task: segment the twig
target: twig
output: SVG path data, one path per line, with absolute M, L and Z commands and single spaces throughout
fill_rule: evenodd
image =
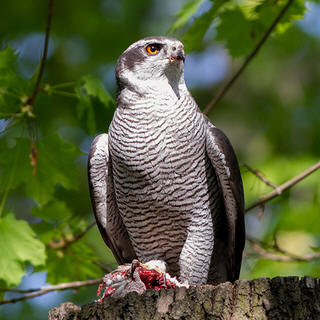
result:
M 28 105 L 32 106 L 38 93 L 40 84 L 43 74 L 47 56 L 49 41 L 49 37 L 51 26 L 53 11 L 53 6 L 54 0 L 49 0 L 48 9 L 47 23 L 46 27 L 45 40 L 43 54 L 41 59 L 39 72 L 36 81 L 33 91 L 31 95 L 28 99 L 26 103 Z
M 320 161 L 315 164 L 303 172 L 291 179 L 281 185 L 277 187 L 278 188 L 265 196 L 261 196 L 259 200 L 254 203 L 247 208 L 246 208 L 245 212 L 247 212 L 257 207 L 265 205 L 265 203 L 273 199 L 281 194 L 288 189 L 289 189 L 299 182 L 318 169 L 319 169 L 320 165 Z
M 54 85 L 50 85 L 50 89 L 66 88 L 67 87 L 73 86 L 77 83 L 74 81 L 68 81 L 70 82 L 59 83 Z
M 258 245 L 256 244 L 252 244 L 252 248 L 262 257 L 270 260 L 283 262 L 294 261 L 298 262 L 299 261 L 305 261 L 299 258 L 295 258 L 288 256 L 272 253 L 264 249 Z
M 245 164 L 243 165 L 258 178 L 262 181 L 267 185 L 276 190 L 279 187 L 275 185 L 266 179 L 259 170 L 256 170 L 250 167 L 249 165 Z
M 253 249 L 261 256 L 267 259 L 275 261 L 286 262 L 304 262 L 309 261 L 320 258 L 320 252 L 317 252 L 313 253 L 303 256 L 298 256 L 288 252 L 282 249 L 278 250 L 276 248 L 276 253 L 271 252 L 263 248 L 258 240 L 255 240 L 247 236 L 247 240 L 251 243 Z
M 76 98 L 78 96 L 75 93 L 64 91 L 53 89 L 51 89 L 50 92 L 51 93 L 58 95 L 72 98 Z
M 204 112 L 204 114 L 208 115 L 216 104 L 217 104 L 237 79 L 239 76 L 245 69 L 249 63 L 254 57 L 268 38 L 276 26 L 290 6 L 293 2 L 293 0 L 288 0 L 287 4 L 285 5 L 273 22 L 260 41 L 253 50 L 247 57 L 242 65 L 239 69 L 227 83 L 220 89 L 218 93 L 212 100 L 207 107 Z
M 38 130 L 31 118 L 35 117 L 33 113 L 33 105 L 37 95 L 40 89 L 40 83 L 42 78 L 47 57 L 49 42 L 49 36 L 50 32 L 53 13 L 53 6 L 54 0 L 49 0 L 48 5 L 48 11 L 46 28 L 44 45 L 42 58 L 41 58 L 39 71 L 36 80 L 35 85 L 31 94 L 26 101 L 25 105 L 23 108 L 27 110 L 29 117 L 27 120 L 27 124 L 29 136 L 30 144 L 30 151 L 31 165 L 33 168 L 32 175 L 36 175 L 37 164 L 38 156 L 38 151 L 36 145 Z
M 97 222 L 93 222 L 87 226 L 84 230 L 73 237 L 72 239 L 68 240 L 62 240 L 58 242 L 50 242 L 49 246 L 52 248 L 57 249 L 63 249 L 71 245 L 83 237 L 96 223 Z
M 67 283 L 61 283 L 57 285 L 48 286 L 41 288 L 41 289 L 17 298 L 13 298 L 2 300 L 0 300 L 0 305 L 5 304 L 14 303 L 28 299 L 37 297 L 43 295 L 52 291 L 74 289 L 86 286 L 97 284 L 101 282 L 101 278 L 97 279 L 84 281 L 78 281 Z M 11 290 L 6 290 L 9 291 L 13 291 Z
M 38 291 L 42 290 L 41 289 L 41 288 L 25 289 L 8 288 L 0 288 L 0 292 L 6 292 L 23 293 L 28 293 Z

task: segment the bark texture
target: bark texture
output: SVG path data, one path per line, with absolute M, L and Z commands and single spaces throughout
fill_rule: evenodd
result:
M 61 305 L 49 311 L 49 320 L 85 320 L 89 319 L 100 320 L 172 320 L 185 320 L 189 319 L 196 320 L 208 319 L 212 320 L 229 319 L 241 320 L 246 319 L 281 319 L 320 319 L 320 279 L 305 277 L 301 279 L 297 277 L 277 277 L 272 279 L 266 278 L 255 279 L 250 281 L 240 280 L 232 284 L 228 282 L 216 286 L 204 285 L 188 289 L 180 288 L 176 290 L 160 291 L 148 290 L 142 295 L 132 293 L 123 298 L 106 298 L 103 303 L 95 302 L 79 307 L 69 302 Z

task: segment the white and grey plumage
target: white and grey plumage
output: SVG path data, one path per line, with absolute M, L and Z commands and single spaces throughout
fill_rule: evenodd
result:
M 166 262 L 168 272 L 193 285 L 205 283 L 217 283 L 236 280 L 239 276 L 244 242 L 244 204 L 242 183 L 237 160 L 231 145 L 223 132 L 215 127 L 201 112 L 187 89 L 184 79 L 184 49 L 182 43 L 176 39 L 165 37 L 148 37 L 133 44 L 119 57 L 116 68 L 116 75 L 118 86 L 117 107 L 108 134 L 102 134 L 96 137 L 91 146 L 88 166 L 91 197 L 97 223 L 104 239 L 119 263 L 131 262 L 135 257 L 144 262 L 151 260 L 162 260 Z

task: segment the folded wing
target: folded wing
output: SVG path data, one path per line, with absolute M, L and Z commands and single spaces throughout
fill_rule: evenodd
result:
M 223 222 L 220 227 L 219 234 L 223 236 L 219 240 L 224 249 L 215 248 L 217 252 L 224 252 L 223 256 L 213 258 L 218 259 L 224 259 L 227 265 L 227 280 L 234 281 L 239 278 L 243 250 L 245 242 L 244 209 L 244 202 L 243 187 L 238 162 L 235 154 L 230 142 L 223 132 L 217 128 L 207 118 L 206 151 L 218 178 L 223 199 L 223 209 L 220 214 L 225 215 L 221 218 Z
M 99 230 L 106 244 L 112 251 L 116 259 L 119 264 L 130 263 L 136 256 L 131 244 L 129 237 L 118 210 L 112 176 L 112 162 L 109 155 L 108 140 L 108 134 L 101 134 L 95 138 L 91 145 L 88 162 L 88 173 L 90 194 L 96 220 Z

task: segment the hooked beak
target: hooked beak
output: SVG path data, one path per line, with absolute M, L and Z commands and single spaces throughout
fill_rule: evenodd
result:
M 170 61 L 181 61 L 181 59 L 184 63 L 185 59 L 185 56 L 184 51 L 180 50 L 179 50 L 176 52 L 171 54 L 170 59 Z

